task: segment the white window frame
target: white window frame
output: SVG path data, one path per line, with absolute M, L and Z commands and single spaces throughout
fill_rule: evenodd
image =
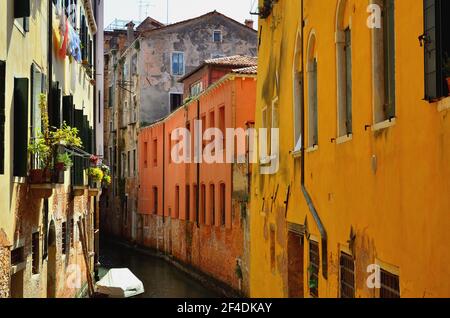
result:
M 219 29 L 213 31 L 213 33 L 212 38 L 213 36 L 213 42 L 216 43 L 222 43 L 223 41 L 223 37 L 222 30 L 217 30 Z M 215 41 L 215 37 L 216 33 L 219 33 L 220 35 L 220 39 L 219 41 Z
M 170 69 L 172 76 L 184 76 L 185 74 L 186 64 L 185 57 L 185 53 L 181 51 L 172 51 L 170 58 Z M 173 58 L 175 54 L 181 54 L 183 57 L 183 70 L 182 74 L 174 74 L 173 63 Z

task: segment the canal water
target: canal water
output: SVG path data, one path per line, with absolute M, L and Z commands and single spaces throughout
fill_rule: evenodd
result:
M 137 297 L 139 298 L 216 298 L 220 296 L 213 291 L 209 290 L 185 273 L 179 270 L 169 263 L 157 257 L 147 255 L 126 247 L 120 244 L 102 241 L 100 252 L 100 262 L 102 266 L 99 271 L 100 278 L 103 277 L 110 268 L 128 268 L 144 283 L 145 293 Z

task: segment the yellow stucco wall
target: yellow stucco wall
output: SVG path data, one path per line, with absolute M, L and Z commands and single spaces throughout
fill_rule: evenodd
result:
M 450 222 L 450 123 L 446 106 L 450 104 L 449 99 L 430 104 L 424 101 L 424 52 L 417 39 L 423 32 L 423 1 L 396 1 L 396 118 L 394 123 L 381 130 L 365 129 L 367 125 L 373 125 L 372 92 L 372 64 L 371 31 L 366 25 L 368 0 L 347 0 L 344 23 L 352 28 L 353 100 L 353 137 L 345 143 L 337 143 L 337 97 L 335 32 L 337 0 L 324 1 L 304 0 L 305 36 L 303 40 L 306 53 L 309 35 L 313 32 L 316 37 L 316 54 L 318 65 L 319 148 L 305 154 L 305 185 L 328 233 L 328 280 L 320 272 L 319 297 L 339 297 L 339 250 L 348 250 L 351 230 L 356 235 L 354 253 L 357 297 L 376 297 L 377 291 L 366 286 L 367 266 L 377 263 L 400 275 L 401 297 L 450 297 L 450 251 L 448 247 Z M 279 0 L 268 19 L 260 19 L 260 37 L 256 126 L 261 128 L 261 110 L 277 96 L 279 100 L 280 136 L 280 171 L 273 176 L 261 176 L 257 164 L 254 169 L 252 193 L 251 232 L 251 297 L 287 297 L 289 282 L 287 275 L 287 222 L 305 225 L 306 219 L 309 238 L 322 238 L 303 197 L 300 179 L 300 159 L 293 156 L 294 142 L 294 95 L 293 64 L 301 11 L 301 1 Z M 275 229 L 276 268 L 272 271 L 270 257 L 270 226 Z M 308 237 L 306 237 L 304 253 L 305 271 L 304 279 L 305 295 L 309 295 L 308 286 Z M 289 184 L 291 193 L 287 210 L 284 202 Z M 304 91 L 307 97 L 307 82 Z
M 5 113 L 6 117 L 5 126 L 5 173 L 0 176 L 0 229 L 4 229 L 11 244 L 13 243 L 13 234 L 15 226 L 14 210 L 17 203 L 15 187 L 24 180 L 12 177 L 13 153 L 13 101 L 14 77 L 22 77 L 30 79 L 31 64 L 35 63 L 43 73 L 47 74 L 47 70 L 48 1 L 31 1 L 31 16 L 29 20 L 29 32 L 24 32 L 17 19 L 14 19 L 14 0 L 9 0 L 0 2 L 0 60 L 7 60 L 6 72 Z M 92 126 L 94 121 L 93 110 L 93 88 L 82 66 L 75 62 L 70 62 L 67 56 L 64 60 L 58 59 L 53 52 L 53 81 L 58 81 L 62 90 L 62 96 L 72 94 L 77 109 L 85 108 L 83 113 L 87 116 Z M 66 172 L 66 189 L 69 184 L 69 172 Z M 54 29 L 59 30 L 55 18 L 54 23 Z M 78 3 L 78 13 L 83 4 Z M 31 93 L 29 89 L 29 99 Z

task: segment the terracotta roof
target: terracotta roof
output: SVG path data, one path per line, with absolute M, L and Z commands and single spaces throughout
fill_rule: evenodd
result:
M 225 57 L 210 59 L 206 60 L 196 68 L 177 81 L 182 82 L 196 73 L 204 67 L 210 65 L 214 66 L 218 66 L 226 68 L 239 69 L 248 67 L 253 66 L 257 66 L 257 57 L 246 56 L 240 55 L 233 56 Z
M 235 66 L 246 67 L 253 66 L 257 65 L 257 58 L 248 56 L 235 55 L 235 56 L 224 57 L 205 60 L 203 64 L 204 65 L 209 65 L 230 66 Z
M 247 75 L 256 75 L 257 73 L 257 65 L 253 66 L 252 66 L 244 68 L 237 69 L 233 69 L 233 73 Z

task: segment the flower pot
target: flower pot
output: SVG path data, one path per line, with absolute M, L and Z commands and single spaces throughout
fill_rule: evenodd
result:
M 50 171 L 46 169 L 31 169 L 29 173 L 29 183 L 32 184 L 39 184 L 50 183 L 52 178 L 52 175 Z
M 42 184 L 43 182 L 43 175 L 44 173 L 42 169 L 33 169 L 29 171 L 29 183 L 32 184 Z
M 448 88 L 449 95 L 450 97 L 450 77 L 447 77 L 446 80 Z
M 66 170 L 65 165 L 63 162 L 59 162 L 55 164 L 55 167 L 56 171 L 64 171 Z

